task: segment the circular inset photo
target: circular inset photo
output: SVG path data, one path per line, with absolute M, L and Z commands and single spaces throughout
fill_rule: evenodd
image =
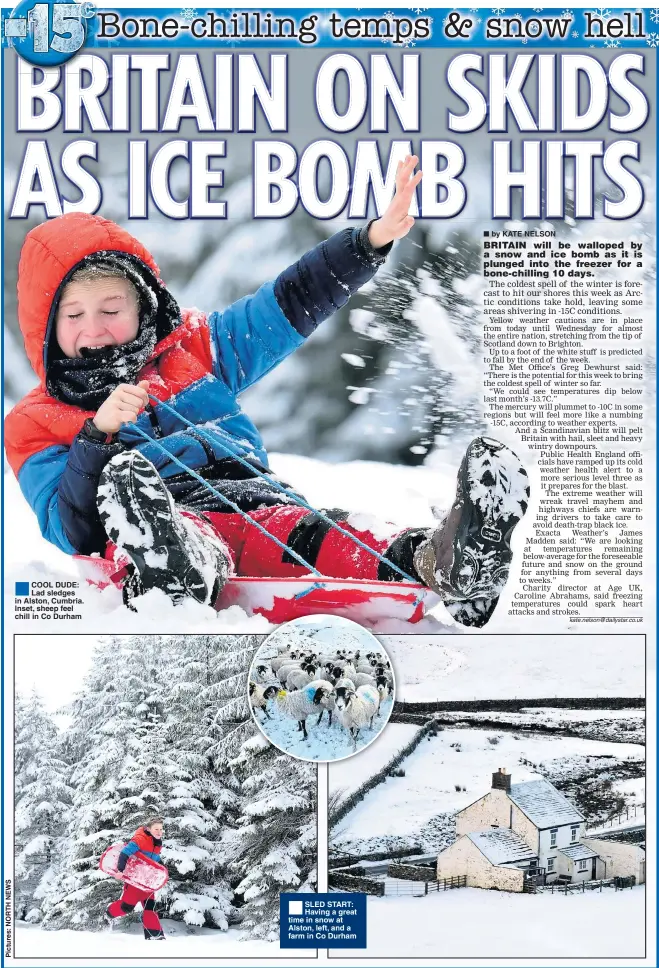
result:
M 255 655 L 250 668 L 248 688 L 250 708 L 257 724 L 266 738 L 280 750 L 300 759 L 319 762 L 333 762 L 353 755 L 371 744 L 389 720 L 394 702 L 394 674 L 388 655 L 372 633 L 352 621 L 337 616 L 315 615 L 301 618 L 280 626 L 262 643 Z

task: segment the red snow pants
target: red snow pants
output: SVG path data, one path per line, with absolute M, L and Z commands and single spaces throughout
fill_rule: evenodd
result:
M 108 915 L 113 918 L 119 918 L 125 916 L 133 911 L 137 903 L 141 903 L 143 908 L 142 916 L 145 938 L 153 938 L 162 937 L 163 933 L 159 919 L 155 911 L 155 900 L 154 893 L 141 890 L 129 884 L 124 884 L 121 897 L 109 905 L 107 909 Z
M 294 505 L 276 505 L 249 512 L 250 516 L 281 542 L 287 545 L 323 575 L 328 577 L 378 580 L 401 580 L 402 576 L 307 509 Z M 237 575 L 256 577 L 293 577 L 307 575 L 309 571 L 241 515 L 206 511 L 203 516 L 224 543 Z M 390 536 L 383 537 L 378 527 L 378 536 L 348 524 L 348 512 L 326 511 L 326 515 L 332 518 L 344 530 L 381 555 L 388 551 L 387 558 L 408 574 L 414 575 L 413 550 L 428 534 L 418 528 L 399 533 L 392 524 Z
M 309 570 L 267 536 L 273 535 L 326 577 L 392 581 L 403 581 L 405 577 L 366 549 L 373 549 L 414 580 L 419 582 L 414 566 L 414 551 L 428 536 L 427 529 L 408 529 L 398 532 L 395 526 L 377 525 L 378 535 L 367 529 L 369 516 L 334 510 L 323 512 L 338 524 L 349 535 L 342 534 L 317 515 L 298 505 L 274 505 L 250 511 L 249 517 L 260 524 L 268 534 L 261 531 L 240 514 L 209 511 L 199 513 L 180 507 L 180 512 L 202 530 L 221 539 L 234 573 L 239 576 L 288 578 L 308 575 Z M 115 559 L 116 547 L 109 542 L 105 557 Z M 352 534 L 367 547 L 360 547 L 347 536 Z

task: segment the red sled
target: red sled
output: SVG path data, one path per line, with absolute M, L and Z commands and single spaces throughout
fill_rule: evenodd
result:
M 167 882 L 169 874 L 166 868 L 159 863 L 141 854 L 130 855 L 123 873 L 119 871 L 117 867 L 119 856 L 125 845 L 124 843 L 117 843 L 106 849 L 99 860 L 99 867 L 101 871 L 142 891 L 153 892 L 160 890 Z
M 440 601 L 439 597 L 426 586 L 409 582 L 388 582 L 371 580 L 328 578 L 310 575 L 296 578 L 243 577 L 234 576 L 226 584 L 215 607 L 220 610 L 236 605 L 250 615 L 261 614 L 274 624 L 280 624 L 302 616 L 317 614 L 334 614 L 354 620 L 366 626 L 375 625 L 384 620 L 393 619 L 416 624 Z M 112 584 L 121 589 L 126 569 L 113 560 L 92 557 L 76 556 L 85 578 L 91 584 L 104 589 Z

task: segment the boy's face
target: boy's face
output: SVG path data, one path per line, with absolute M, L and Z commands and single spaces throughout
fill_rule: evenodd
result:
M 80 350 L 125 344 L 135 339 L 139 328 L 139 313 L 137 296 L 133 285 L 125 278 L 100 275 L 98 279 L 70 282 L 63 291 L 56 314 L 56 336 L 60 349 L 69 358 L 82 357 Z
M 151 832 L 156 839 L 162 839 L 163 831 L 163 824 L 159 823 L 155 823 L 149 828 Z

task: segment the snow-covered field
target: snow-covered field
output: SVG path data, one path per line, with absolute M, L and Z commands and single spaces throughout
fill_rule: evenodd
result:
M 642 957 L 645 952 L 645 889 L 638 887 L 630 890 L 594 892 L 564 896 L 546 894 L 528 895 L 465 888 L 421 897 L 367 898 L 367 949 L 354 950 L 354 957 L 388 957 L 449 959 L 464 958 L 586 958 L 593 959 Z M 340 956 L 337 951 L 331 955 L 332 960 Z M 340 957 L 349 955 L 348 949 Z
M 379 635 L 390 656 L 397 675 L 397 699 L 411 702 L 505 698 L 534 698 L 616 696 L 642 696 L 645 692 L 645 643 L 642 635 L 492 635 L 483 632 L 479 636 L 466 635 L 441 638 L 428 635 Z
M 461 809 L 488 791 L 491 784 L 491 774 L 504 765 L 515 782 L 522 782 L 547 772 L 553 763 L 573 757 L 604 757 L 643 761 L 644 747 L 634 744 L 600 742 L 573 737 L 552 737 L 526 735 L 517 740 L 514 733 L 500 733 L 490 730 L 448 728 L 422 742 L 403 764 L 404 776 L 390 778 L 373 789 L 340 823 L 334 832 L 335 846 L 342 847 L 368 840 L 371 844 L 381 838 L 402 837 L 419 838 L 424 827 L 440 814 L 451 814 Z M 342 776 L 343 765 L 339 763 L 329 767 L 330 792 L 346 786 Z
M 626 802 L 630 804 L 635 804 L 644 805 L 646 793 L 645 782 L 644 778 L 634 778 L 617 782 L 613 785 L 616 791 L 625 797 Z
M 142 964 L 145 958 L 160 963 L 163 958 L 191 959 L 195 957 L 225 959 L 231 958 L 250 959 L 302 959 L 303 964 L 315 956 L 315 951 L 283 951 L 277 943 L 250 939 L 241 931 L 233 929 L 226 932 L 204 928 L 189 928 L 182 923 L 163 919 L 162 924 L 166 937 L 165 942 L 145 942 L 141 925 L 136 923 L 124 928 L 113 927 L 99 932 L 65 930 L 44 932 L 39 926 L 16 922 L 14 957 L 18 958 L 65 959 L 99 958 L 139 959 Z
M 355 743 L 350 734 L 334 716 L 330 727 L 326 711 L 319 724 L 316 716 L 310 717 L 306 724 L 308 737 L 306 740 L 296 721 L 283 714 L 275 699 L 268 704 L 269 719 L 258 712 L 255 717 L 259 727 L 267 738 L 282 751 L 303 759 L 317 761 L 337 761 L 361 751 L 376 739 L 384 728 L 391 714 L 394 701 L 390 698 L 380 705 L 372 727 L 365 727 L 360 730 Z
M 522 712 L 494 711 L 468 711 L 442 712 L 437 714 L 443 724 L 468 721 L 471 725 L 483 725 L 493 729 L 497 727 L 520 730 L 536 730 L 541 732 L 545 729 L 575 734 L 588 739 L 609 741 L 619 743 L 645 743 L 645 711 L 637 709 L 619 710 L 593 710 L 545 709 L 541 711 L 529 710 Z

